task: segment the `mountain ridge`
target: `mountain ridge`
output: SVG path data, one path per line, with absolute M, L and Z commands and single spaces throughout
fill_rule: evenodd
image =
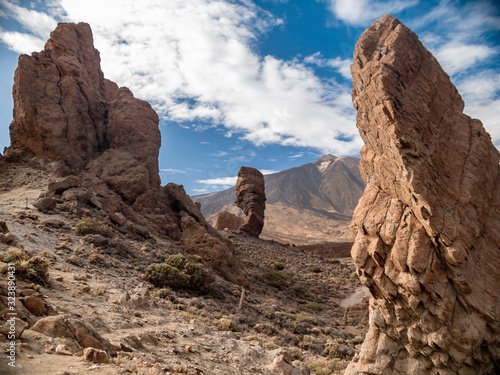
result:
M 265 176 L 266 190 L 266 216 L 263 237 L 299 244 L 309 244 L 330 241 L 351 242 L 353 238 L 349 228 L 351 218 L 355 207 L 364 189 L 364 184 L 358 169 L 359 159 L 354 157 L 338 157 L 331 155 L 325 155 L 313 162 Z M 203 195 L 193 196 L 192 200 L 200 202 L 203 215 L 210 221 L 220 211 L 226 210 L 243 218 L 243 213 L 234 205 L 235 188 L 229 188 L 222 191 Z

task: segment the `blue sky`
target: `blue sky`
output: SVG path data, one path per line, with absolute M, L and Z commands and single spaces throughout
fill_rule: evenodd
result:
M 231 186 L 241 165 L 257 167 L 267 174 L 312 162 L 324 154 L 358 156 L 362 143 L 355 125 L 355 111 L 352 106 L 349 66 L 357 39 L 370 24 L 385 13 L 393 14 L 418 34 L 425 46 L 435 55 L 466 101 L 466 113 L 482 120 L 496 145 L 500 147 L 500 7 L 497 1 L 349 0 L 261 0 L 257 1 L 191 0 L 44 0 L 32 1 L 0 0 L 0 151 L 9 144 L 8 126 L 12 119 L 12 82 L 18 54 L 41 50 L 57 22 L 88 22 L 92 27 L 95 45 L 101 55 L 101 66 L 105 77 L 131 89 L 136 97 L 149 101 L 160 115 L 162 138 L 160 154 L 160 172 L 163 183 L 174 182 L 183 184 L 189 194 L 195 195 L 219 190 Z

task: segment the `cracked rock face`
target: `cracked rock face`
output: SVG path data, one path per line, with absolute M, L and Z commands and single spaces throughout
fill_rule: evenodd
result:
M 352 254 L 361 278 L 371 291 L 369 331 L 359 353 L 346 370 L 347 374 L 492 374 L 500 369 L 500 188 L 499 153 L 479 121 L 463 114 L 464 103 L 456 89 L 437 61 L 425 48 L 414 33 L 393 17 L 385 15 L 366 30 L 357 43 L 351 68 L 353 80 L 353 102 L 357 112 L 357 125 L 365 144 L 361 152 L 360 170 L 367 186 L 354 214 L 352 227 L 357 234 Z
M 265 194 L 265 183 L 264 178 L 261 172 L 254 168 L 244 166 L 239 169 L 236 185 L 236 204 L 247 216 L 247 220 L 238 228 L 252 235 L 258 237 L 262 231 L 264 224 L 264 214 L 266 197 Z

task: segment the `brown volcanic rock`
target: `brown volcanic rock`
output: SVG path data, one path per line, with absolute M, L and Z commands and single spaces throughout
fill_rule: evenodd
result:
M 77 24 L 60 24 L 53 32 L 43 52 L 19 56 L 19 64 L 15 74 L 13 91 L 14 103 L 14 121 L 10 124 L 11 146 L 6 152 L 7 156 L 16 150 L 63 161 L 72 167 L 83 167 L 90 160 L 96 157 L 101 149 L 106 147 L 105 133 L 108 122 L 104 78 L 99 66 L 99 53 L 93 46 L 92 34 L 89 25 L 82 23 Z
M 235 202 L 238 207 L 241 208 L 247 217 L 246 221 L 239 229 L 258 237 L 262 231 L 264 224 L 264 214 L 266 197 L 265 194 L 265 186 L 264 177 L 261 172 L 254 168 L 242 166 L 239 171 L 236 186 L 236 198 Z
M 500 369 L 500 209 L 500 192 L 499 153 L 479 121 L 463 114 L 464 103 L 449 78 L 432 55 L 423 46 L 415 34 L 393 17 L 386 15 L 366 30 L 357 43 L 351 68 L 353 79 L 353 100 L 357 113 L 357 125 L 365 144 L 361 152 L 360 169 L 367 187 L 355 211 L 352 225 L 357 234 L 352 254 L 362 280 L 370 289 L 370 328 L 360 352 L 346 370 L 346 374 L 492 374 Z
M 22 152 L 62 162 L 74 171 L 89 165 L 91 171 L 101 178 L 128 202 L 132 202 L 151 187 L 159 188 L 158 157 L 161 140 L 157 114 L 147 102 L 135 98 L 128 88 L 118 88 L 115 84 L 105 79 L 100 68 L 99 52 L 93 47 L 92 32 L 87 23 L 73 24 L 60 24 L 51 34 L 43 52 L 20 56 L 18 69 L 15 74 L 13 91 L 14 101 L 14 120 L 10 125 L 11 145 L 6 152 L 7 157 Z
M 186 216 L 191 217 L 198 227 L 195 237 L 213 245 L 208 263 L 228 279 L 243 283 L 244 271 L 232 254 L 232 249 L 204 219 L 199 207 L 194 204 L 181 186 L 172 184 L 161 188 L 158 165 L 158 157 L 161 140 L 158 115 L 147 102 L 135 98 L 130 90 L 105 79 L 100 68 L 99 52 L 93 47 L 92 31 L 86 23 L 73 24 L 58 24 L 42 52 L 21 56 L 14 80 L 14 119 L 10 127 L 11 145 L 5 152 L 6 159 L 26 159 L 31 156 L 54 161 L 53 173 L 67 175 L 51 182 L 46 193 L 42 194 L 36 206 L 40 211 L 64 210 L 78 215 L 91 209 L 101 217 L 109 216 L 110 220 L 137 237 L 165 236 L 185 244 L 191 243 L 192 226 L 182 226 Z M 190 250 L 207 252 L 206 246 L 193 246 Z M 57 195 L 62 193 L 63 204 Z
M 243 219 L 227 211 L 221 211 L 216 215 L 212 221 L 212 225 L 215 229 L 220 230 L 228 229 L 231 230 L 237 230 L 244 223 Z

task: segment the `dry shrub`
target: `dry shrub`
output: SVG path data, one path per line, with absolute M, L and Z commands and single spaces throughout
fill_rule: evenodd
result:
M 265 278 L 268 284 L 277 288 L 284 288 L 289 287 L 291 286 L 291 282 L 289 281 L 290 277 L 288 275 L 278 272 L 269 272 L 264 275 Z
M 169 287 L 173 289 L 189 289 L 205 293 L 209 291 L 212 285 L 215 280 L 212 274 L 205 268 L 198 264 L 191 263 L 181 254 L 169 256 L 166 262 L 162 263 L 155 263 L 148 266 L 145 271 L 145 280 L 160 288 Z
M 35 256 L 31 257 L 24 251 L 13 247 L 8 249 L 3 259 L 4 262 L 10 264 L 14 263 L 16 278 L 27 280 L 38 283 L 45 284 L 47 283 L 49 264 L 45 257 Z M 5 274 L 9 272 L 7 264 L 0 269 L 0 273 Z
M 94 234 L 98 234 L 107 237 L 112 237 L 113 233 L 112 228 L 105 224 L 95 218 L 86 217 L 82 219 L 76 224 L 75 228 L 75 232 L 80 235 Z

